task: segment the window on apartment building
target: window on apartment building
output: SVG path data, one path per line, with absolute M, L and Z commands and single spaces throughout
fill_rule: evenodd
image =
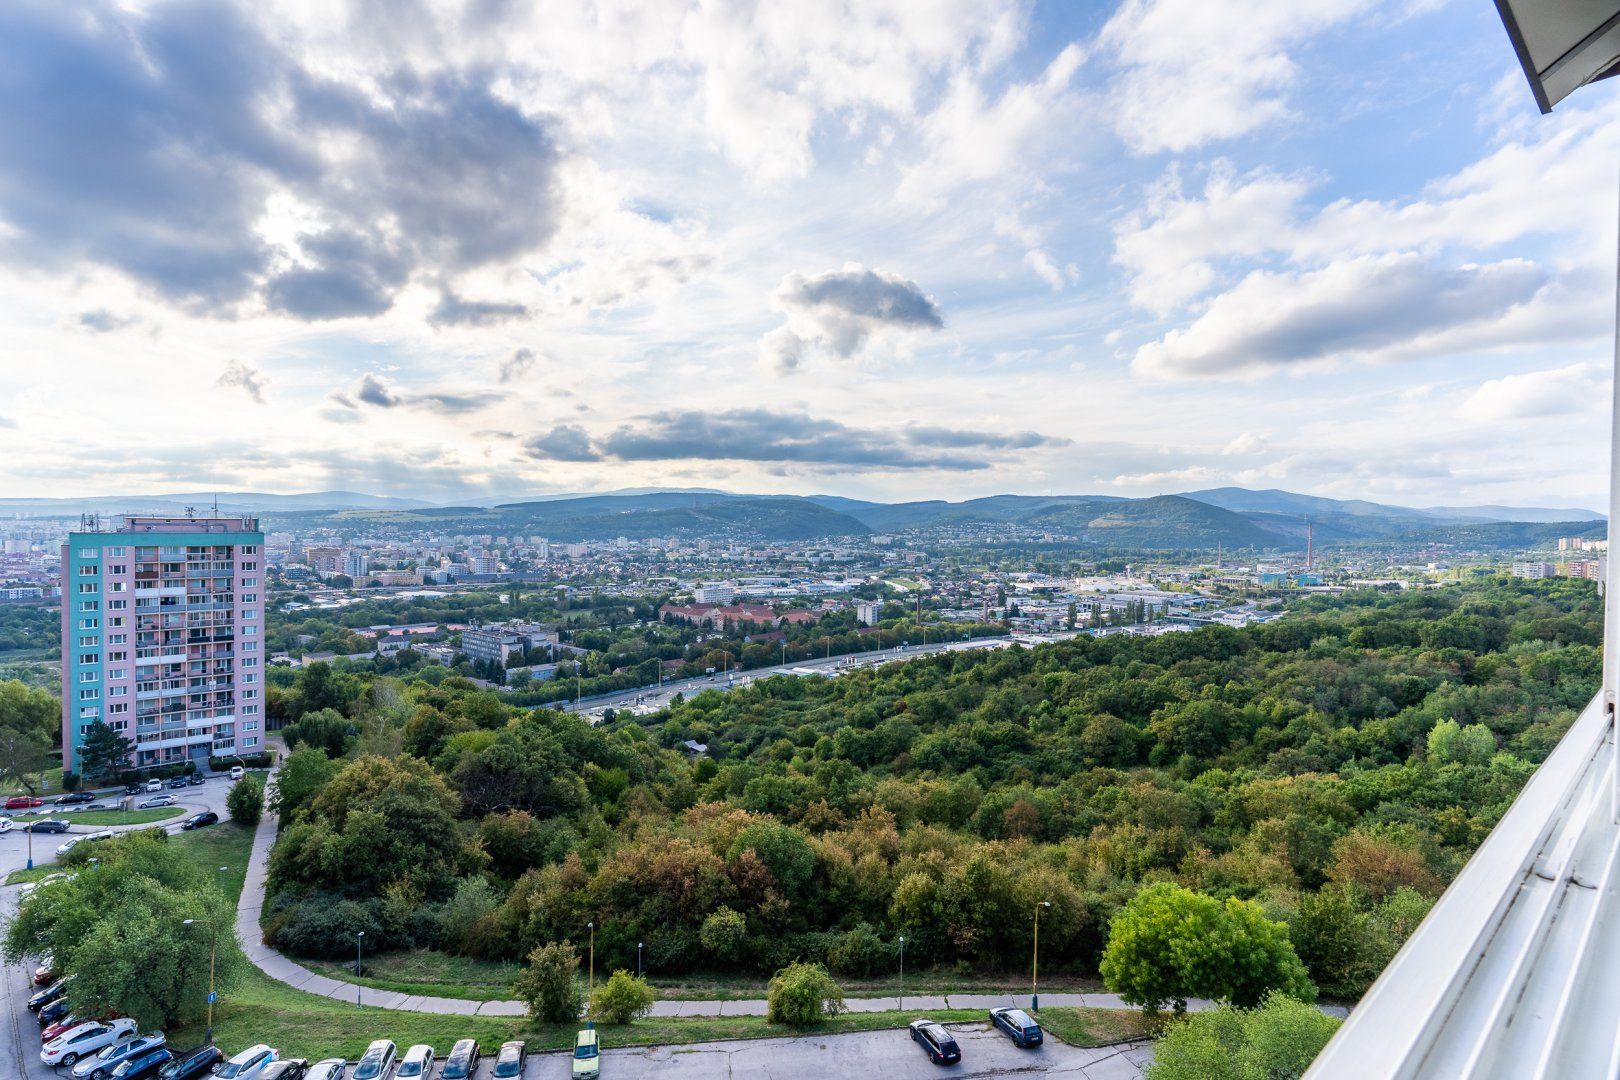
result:
M 242 745 L 245 747 L 255 747 L 258 743 L 258 737 L 249 737 L 242 740 Z
M 81 582 L 78 587 L 79 594 L 95 594 L 98 590 L 98 586 L 96 582 Z
M 258 545 L 242 545 L 240 549 L 241 554 L 248 555 L 254 555 L 258 554 Z
M 258 646 L 257 642 L 247 642 L 243 644 L 243 652 L 255 652 L 258 650 Z
M 92 612 L 100 610 L 99 601 L 91 600 L 79 601 L 77 610 L 81 612 Z
M 111 600 L 107 603 L 108 610 L 125 610 L 128 606 L 128 601 L 123 599 Z
M 80 565 L 77 569 L 78 575 L 82 577 L 92 577 L 99 573 L 99 567 L 94 564 Z
M 108 678 L 111 680 L 126 679 L 128 676 L 128 668 L 110 668 L 108 671 Z
M 109 582 L 108 591 L 114 593 L 118 593 L 126 591 L 127 587 L 127 583 L 121 581 Z
M 252 700 L 257 698 L 257 690 L 245 690 L 241 692 L 241 697 L 245 700 Z
M 257 658 L 249 657 L 244 657 L 241 666 L 244 668 L 252 668 L 257 666 Z
M 110 634 L 107 639 L 108 643 L 114 645 L 127 643 L 127 634 Z
M 79 655 L 78 662 L 82 666 L 92 665 L 99 663 L 101 658 L 99 653 L 87 653 Z
M 99 629 L 99 619 L 90 618 L 79 620 L 78 629 L 82 630 Z
M 128 690 L 128 686 L 111 686 L 108 691 L 108 697 L 120 697 L 127 696 Z
M 256 715 L 258 712 L 258 705 L 246 705 L 241 708 L 240 712 L 244 715 Z
M 127 703 L 115 703 L 108 706 L 108 714 L 124 714 L 128 712 L 129 706 Z M 124 689 L 122 688 L 114 688 L 117 689 Z
M 256 571 L 257 567 L 256 561 L 246 561 L 241 564 L 240 569 L 242 571 Z
M 94 635 L 84 635 L 79 637 L 78 642 L 79 646 L 84 647 L 92 647 L 98 644 L 100 639 Z
M 78 700 L 85 701 L 100 700 L 100 692 L 98 688 L 85 688 L 78 691 Z
M 109 547 L 105 553 L 108 558 L 123 558 L 127 557 L 129 553 L 129 548 L 120 546 L 118 547 Z
M 244 636 L 256 636 L 258 627 L 252 625 L 243 626 L 242 632 Z
M 114 627 L 121 627 L 125 625 L 125 617 L 114 617 L 109 619 L 109 626 Z
M 241 602 L 244 604 L 254 604 L 257 600 L 256 593 L 244 593 L 241 597 Z
M 241 724 L 243 732 L 250 731 L 256 731 L 258 728 L 258 721 L 246 721 Z
M 256 674 L 252 673 L 243 673 L 241 681 L 245 684 L 254 684 L 257 680 Z
M 77 556 L 81 559 L 95 559 L 99 558 L 101 553 L 99 549 L 95 548 L 84 548 L 77 551 Z

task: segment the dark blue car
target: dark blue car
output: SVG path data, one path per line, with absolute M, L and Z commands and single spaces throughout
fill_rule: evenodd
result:
M 1041 1045 L 1043 1038 L 1042 1030 L 1030 1016 L 1020 1009 L 1012 1008 L 999 1008 L 990 1010 L 989 1017 L 994 1027 L 1011 1038 L 1017 1046 L 1025 1048 Z
M 127 1058 L 115 1068 L 111 1075 L 111 1080 L 148 1080 L 159 1075 L 161 1069 L 175 1058 L 173 1053 L 165 1047 L 153 1047 Z

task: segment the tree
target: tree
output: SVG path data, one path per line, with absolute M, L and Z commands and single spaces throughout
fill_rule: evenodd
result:
M 826 1018 L 838 1015 L 846 1010 L 841 988 L 821 964 L 795 962 L 778 971 L 768 984 L 768 1022 L 788 1025 L 797 1028 L 808 1028 L 820 1023 Z
M 49 769 L 56 759 L 49 741 L 33 729 L 0 725 L 0 784 L 7 788 L 20 787 L 32 794 L 35 789 L 37 774 Z
M 80 771 L 85 777 L 98 779 L 103 778 L 126 764 L 134 748 L 134 743 L 101 720 L 96 720 L 86 730 L 84 740 L 78 750 Z
M 60 729 L 61 710 L 57 699 L 47 690 L 30 687 L 20 680 L 0 680 L 0 727 L 33 732 L 49 743 Z
M 271 812 L 279 816 L 284 824 L 298 816 L 341 769 L 342 763 L 328 758 L 325 750 L 317 746 L 305 745 L 293 750 L 276 774 L 274 784 L 269 788 L 267 804 Z
M 655 993 L 645 979 L 632 975 L 627 970 L 616 970 L 604 984 L 591 995 L 590 1012 L 593 1017 L 610 1024 L 628 1024 L 648 1013 L 655 999 Z
M 1496 750 L 1495 735 L 1483 724 L 1472 724 L 1462 727 L 1452 718 L 1437 723 L 1426 738 L 1429 759 L 1436 764 L 1458 763 L 1472 765 L 1486 765 Z
M 1274 992 L 1258 1008 L 1243 1010 L 1226 1006 L 1193 1015 L 1171 1024 L 1155 1045 L 1153 1062 L 1147 1067 L 1144 1080 L 1295 1080 L 1305 1071 L 1342 1022 L 1324 1014 L 1311 1005 Z
M 1314 1001 L 1315 991 L 1289 940 L 1285 925 L 1266 919 L 1258 904 L 1231 897 L 1223 902 L 1170 883 L 1159 882 L 1142 890 L 1113 918 L 1100 969 L 1108 989 L 1153 1013 L 1169 1003 L 1180 1013 L 1189 997 L 1206 997 L 1243 1006 L 1256 1005 L 1270 989 Z
M 705 951 L 722 962 L 734 962 L 740 959 L 747 939 L 747 923 L 743 915 L 729 907 L 721 907 L 709 915 L 702 924 L 699 935 L 700 941 Z
M 257 826 L 261 817 L 263 806 L 263 788 L 260 781 L 256 776 L 244 775 L 242 779 L 236 782 L 227 796 L 227 808 L 231 818 L 236 823 L 250 828 Z
M 530 1017 L 541 1022 L 570 1023 L 578 1020 L 582 1002 L 577 977 L 579 959 L 572 944 L 566 940 L 536 947 L 528 956 L 528 965 L 519 975 L 514 984 L 514 993 L 528 1005 Z

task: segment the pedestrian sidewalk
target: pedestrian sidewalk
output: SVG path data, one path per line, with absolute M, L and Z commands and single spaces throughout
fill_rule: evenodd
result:
M 308 970 L 262 942 L 259 920 L 264 901 L 269 851 L 277 832 L 276 818 L 266 812 L 257 827 L 237 914 L 236 933 L 249 960 L 269 977 L 305 992 L 384 1009 L 456 1015 L 523 1016 L 527 1011 L 524 1002 L 513 1000 L 473 1001 L 379 990 L 324 976 Z M 861 1013 L 909 1009 L 921 1013 L 932 1010 L 1030 1007 L 1030 994 L 963 992 L 845 999 L 850 1012 Z M 651 1008 L 652 1017 L 765 1016 L 768 1003 L 763 999 L 731 1000 L 659 1000 Z M 1117 995 L 1102 993 L 1044 993 L 1040 995 L 1043 1006 L 1130 1009 Z M 1216 1003 L 1195 998 L 1187 1003 L 1190 1011 L 1203 1011 Z M 1349 1013 L 1343 1007 L 1325 1006 L 1323 1012 L 1342 1017 Z

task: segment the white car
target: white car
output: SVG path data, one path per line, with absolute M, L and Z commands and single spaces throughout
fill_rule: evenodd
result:
M 322 1060 L 312 1065 L 303 1080 L 342 1080 L 348 1063 L 343 1059 L 333 1058 Z
M 430 1044 L 417 1044 L 411 1046 L 400 1059 L 394 1075 L 405 1080 L 417 1080 L 431 1076 L 436 1054 Z
M 389 1039 L 379 1039 L 370 1043 L 356 1066 L 351 1080 L 386 1080 L 394 1065 L 397 1051 L 396 1044 Z
M 0 817 L 0 834 L 12 830 L 14 822 L 8 817 Z
M 56 849 L 58 855 L 64 855 L 80 842 L 88 838 L 84 835 L 72 836 L 68 839 Z
M 79 1024 L 46 1043 L 40 1053 L 41 1062 L 51 1066 L 61 1065 L 70 1066 L 82 1058 L 113 1044 L 126 1041 L 135 1036 L 137 1027 L 135 1020 L 128 1018 L 119 1018 L 108 1021 L 89 1021 Z
M 229 772 L 229 780 L 234 781 L 241 780 L 245 774 L 245 770 L 242 765 L 232 766 Z
M 144 790 L 149 793 L 155 793 L 163 791 L 163 782 L 158 779 L 154 778 L 147 781 L 145 785 Z
M 240 1052 L 215 1066 L 213 1076 L 222 1080 L 257 1080 L 269 1064 L 277 1059 L 278 1051 L 264 1044 L 257 1044 Z

